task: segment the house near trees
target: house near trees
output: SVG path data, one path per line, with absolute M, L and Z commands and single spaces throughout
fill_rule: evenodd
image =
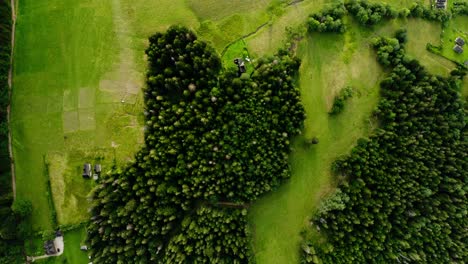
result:
M 455 39 L 455 43 L 460 46 L 463 46 L 465 43 L 464 39 L 460 37 L 458 37 Z
M 453 48 L 454 51 L 459 54 L 463 53 L 463 49 L 460 45 L 456 44 Z
M 236 58 L 235 60 L 234 58 L 234 62 L 238 67 L 238 75 L 239 77 L 244 73 L 246 72 L 246 69 L 244 61 L 242 59 Z
M 47 255 L 53 255 L 57 253 L 57 249 L 56 248 L 53 240 L 49 240 L 44 243 L 44 248 Z
M 83 172 L 82 176 L 85 178 L 90 178 L 92 175 L 91 168 L 91 164 L 89 163 L 85 163 L 83 168 Z

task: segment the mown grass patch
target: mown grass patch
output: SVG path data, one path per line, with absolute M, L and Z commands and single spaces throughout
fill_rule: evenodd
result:
M 221 20 L 235 14 L 243 15 L 247 13 L 252 13 L 260 11 L 266 10 L 269 5 L 276 4 L 275 2 L 281 2 L 277 0 L 259 0 L 255 1 L 235 0 L 224 1 L 212 0 L 189 0 L 188 2 L 190 7 L 201 21 L 206 20 L 214 20 L 212 21 Z
M 442 44 L 442 52 L 441 50 L 443 56 L 460 63 L 463 63 L 468 60 L 468 46 L 466 43 L 463 47 L 464 51 L 460 54 L 455 52 L 453 49 L 455 45 L 455 38 L 459 37 L 463 38 L 468 44 L 468 16 L 456 16 L 450 20 L 448 27 L 443 31 L 442 36 L 440 43 Z
M 118 20 L 117 14 L 122 15 L 122 7 L 114 1 L 82 1 L 74 3 L 66 3 L 57 0 L 38 3 L 41 1 L 23 1 L 19 6 L 18 22 L 16 35 L 14 85 L 12 104 L 12 130 L 18 196 L 33 201 L 33 211 L 30 221 L 34 230 L 51 230 L 53 221 L 52 212 L 46 194 L 48 177 L 44 160 L 49 154 L 59 153 L 64 158 L 69 159 L 65 166 L 59 160 L 52 169 L 54 181 L 62 176 L 61 181 L 52 182 L 56 201 L 62 201 L 58 211 L 62 212 L 59 222 L 65 223 L 79 221 L 86 218 L 87 203 L 83 202 L 90 188 L 80 181 L 81 173 L 78 168 L 83 165 L 88 154 L 96 149 L 106 149 L 110 161 L 115 157 L 118 164 L 130 160 L 142 141 L 142 127 L 139 116 L 143 107 L 140 92 L 143 82 L 143 52 L 141 48 L 141 61 L 138 65 L 130 35 L 130 26 Z

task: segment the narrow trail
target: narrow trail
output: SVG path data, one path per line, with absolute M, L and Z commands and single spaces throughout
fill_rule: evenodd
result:
M 10 124 L 11 122 L 11 110 L 12 88 L 12 80 L 13 64 L 13 60 L 15 41 L 15 37 L 16 15 L 15 0 L 11 0 L 12 27 L 11 30 L 11 47 L 10 62 L 10 66 L 8 74 L 9 102 L 7 108 L 7 112 L 8 134 L 8 146 L 10 159 L 11 169 L 13 199 L 17 198 L 16 197 L 16 183 L 15 170 L 13 153 L 12 148 L 12 137 Z

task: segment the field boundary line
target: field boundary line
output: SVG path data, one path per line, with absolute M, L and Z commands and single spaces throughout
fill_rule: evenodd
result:
M 13 153 L 12 146 L 11 120 L 11 110 L 12 88 L 12 79 L 13 65 L 13 61 L 15 42 L 15 37 L 16 15 L 15 0 L 11 0 L 11 14 L 12 18 L 11 39 L 10 64 L 8 75 L 8 83 L 9 95 L 7 110 L 8 135 L 8 147 L 10 159 L 11 173 L 12 186 L 13 198 L 15 201 L 16 197 L 16 183 L 15 170 Z

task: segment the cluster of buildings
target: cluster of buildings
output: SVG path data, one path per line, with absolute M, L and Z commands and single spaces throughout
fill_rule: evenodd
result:
M 92 176 L 94 180 L 98 180 L 102 170 L 100 164 L 95 164 L 94 167 L 94 173 L 93 173 L 91 164 L 89 163 L 85 163 L 83 167 L 83 175 L 82 173 L 83 178 L 90 179 Z
M 455 46 L 453 48 L 454 51 L 459 54 L 463 53 L 464 50 L 463 49 L 464 44 L 465 46 L 465 42 L 463 38 L 459 37 L 458 36 L 455 40 Z

